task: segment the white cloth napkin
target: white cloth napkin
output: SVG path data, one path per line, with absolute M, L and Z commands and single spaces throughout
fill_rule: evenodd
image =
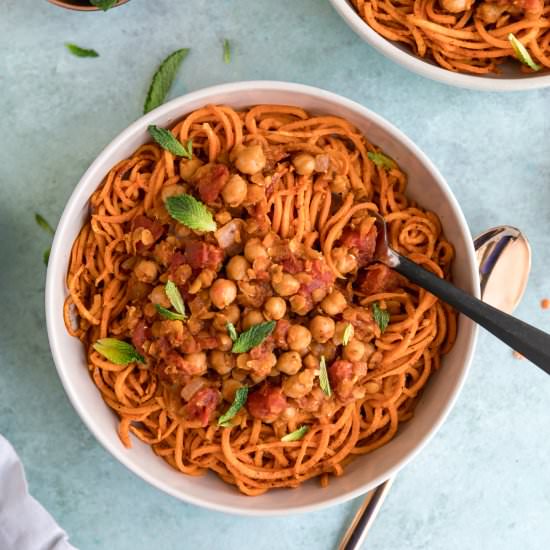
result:
M 0 435 L 0 550 L 76 550 L 68 541 L 67 535 L 57 524 L 51 515 L 29 494 L 22 464 L 10 443 Z

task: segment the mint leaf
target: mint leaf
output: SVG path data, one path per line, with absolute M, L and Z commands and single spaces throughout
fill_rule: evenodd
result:
M 190 195 L 184 194 L 176 196 L 168 197 L 165 203 L 166 208 L 170 215 L 179 222 L 188 227 L 194 230 L 206 232 L 211 231 L 215 231 L 217 227 L 211 212 L 207 208 L 204 204 Z
M 343 346 L 347 346 L 351 338 L 353 330 L 353 326 L 351 323 L 347 323 L 346 327 L 343 334 L 342 340 L 342 344 Z
M 47 266 L 48 264 L 51 251 L 51 247 L 50 247 L 46 249 L 43 254 L 43 260 L 45 265 Z
M 242 353 L 246 352 L 262 343 L 267 336 L 269 336 L 274 329 L 276 324 L 275 321 L 268 321 L 254 325 L 244 332 L 240 334 L 234 343 L 232 349 L 232 353 Z
M 44 230 L 52 235 L 54 235 L 55 231 L 54 230 L 44 217 L 38 213 L 35 213 L 35 220 L 38 225 Z
M 380 309 L 379 304 L 375 302 L 372 306 L 372 311 L 374 320 L 380 329 L 382 333 L 386 330 L 390 320 L 390 313 L 386 310 Z
M 230 426 L 230 421 L 237 413 L 243 406 L 246 402 L 248 394 L 248 387 L 244 386 L 237 389 L 233 402 L 229 409 L 218 419 L 218 425 L 224 427 Z
M 173 312 L 166 308 L 158 304 L 155 304 L 156 309 L 159 314 L 165 318 L 169 320 L 184 320 L 185 316 L 179 313 Z
M 165 100 L 181 63 L 189 53 L 189 49 L 186 48 L 177 50 L 171 54 L 163 61 L 153 77 L 144 105 L 144 115 L 164 103 Z
M 395 162 L 390 158 L 382 153 L 378 152 L 375 153 L 369 152 L 367 154 L 368 157 L 374 164 L 387 170 L 390 170 L 396 167 Z
M 291 442 L 300 440 L 307 434 L 309 430 L 309 426 L 305 425 L 302 426 L 296 430 L 282 437 L 281 440 L 283 442 Z
M 233 342 L 234 342 L 238 339 L 238 335 L 234 325 L 232 324 L 234 323 L 227 322 L 226 327 L 228 334 Z
M 180 315 L 185 319 L 185 308 L 182 296 L 176 284 L 172 281 L 168 280 L 165 286 L 165 292 L 172 306 L 176 311 Z
M 103 10 L 104 11 L 106 11 L 111 8 L 116 4 L 117 0 L 89 0 L 91 4 Z
M 515 56 L 519 59 L 519 61 L 530 68 L 534 71 L 539 71 L 542 67 L 534 62 L 531 56 L 526 48 L 513 33 L 508 34 L 508 39 L 510 42 L 514 51 Z
M 78 57 L 99 57 L 99 54 L 95 50 L 91 49 L 82 48 L 75 44 L 71 43 L 64 43 L 69 52 Z
M 223 58 L 225 63 L 228 64 L 231 62 L 231 53 L 230 44 L 228 39 L 224 39 L 223 44 Z
M 164 149 L 176 156 L 185 157 L 191 160 L 192 156 L 192 140 L 187 141 L 187 150 L 169 130 L 153 125 L 148 126 L 148 131 L 152 138 Z
M 326 365 L 326 361 L 324 356 L 321 356 L 320 361 L 319 381 L 320 387 L 323 392 L 326 395 L 330 397 L 332 393 L 330 382 Z
M 138 362 L 145 363 L 144 357 L 130 344 L 124 341 L 113 338 L 103 338 L 93 344 L 93 348 L 99 353 L 113 363 L 120 365 L 126 365 L 133 362 Z

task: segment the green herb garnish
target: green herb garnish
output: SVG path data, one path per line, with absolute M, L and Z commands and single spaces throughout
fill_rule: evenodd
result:
M 75 44 L 71 43 L 64 43 L 69 52 L 78 57 L 99 57 L 99 54 L 95 50 L 91 49 L 82 48 Z
M 51 251 L 51 247 L 50 247 L 46 249 L 43 254 L 43 260 L 45 265 L 47 266 L 48 264 Z
M 144 105 L 144 115 L 162 104 L 165 100 L 181 63 L 189 53 L 189 49 L 186 48 L 177 50 L 168 56 L 162 63 L 153 77 Z
M 353 330 L 353 326 L 351 323 L 347 323 L 346 328 L 345 326 L 344 332 L 342 338 L 342 344 L 343 346 L 347 346 L 351 338 Z
M 38 213 L 35 213 L 35 220 L 38 225 L 44 230 L 52 235 L 54 235 L 55 231 L 52 227 L 43 216 Z
M 158 313 L 165 318 L 169 320 L 185 320 L 186 316 L 179 313 L 173 312 L 170 310 L 158 304 L 155 304 L 155 307 Z
M 324 356 L 321 356 L 320 360 L 319 381 L 320 387 L 323 392 L 326 395 L 330 397 L 332 393 L 330 382 L 326 365 L 326 361 Z
M 396 166 L 394 161 L 383 153 L 375 152 L 377 153 L 368 152 L 367 156 L 374 164 L 387 170 L 391 170 Z
M 111 8 L 116 4 L 117 0 L 89 0 L 91 4 L 103 10 L 104 11 L 106 11 Z
M 274 329 L 276 324 L 275 321 L 268 321 L 254 325 L 245 331 L 241 333 L 235 341 L 232 348 L 232 352 L 237 353 L 243 353 L 261 344 L 267 336 L 269 336 Z
M 534 71 L 539 71 L 542 67 L 534 62 L 531 56 L 526 48 L 513 33 L 508 34 L 508 39 L 511 44 L 513 50 L 515 55 L 519 61 L 530 68 Z
M 224 39 L 223 44 L 223 58 L 225 63 L 228 64 L 231 62 L 231 53 L 230 44 L 228 39 Z
M 372 306 L 372 311 L 374 320 L 380 329 L 382 333 L 386 330 L 390 320 L 390 313 L 386 310 L 381 309 L 376 301 Z
M 185 157 L 192 160 L 192 140 L 187 141 L 187 149 L 169 130 L 153 125 L 148 126 L 148 131 L 152 138 L 164 149 L 176 156 Z
M 233 402 L 229 409 L 218 419 L 218 425 L 224 427 L 230 427 L 230 421 L 237 413 L 243 406 L 246 402 L 248 393 L 248 386 L 244 386 L 237 389 Z
M 120 365 L 126 365 L 133 362 L 138 362 L 145 363 L 144 357 L 130 344 L 124 341 L 113 338 L 103 338 L 93 344 L 93 348 L 99 353 L 113 363 Z
M 172 306 L 176 311 L 180 315 L 185 319 L 185 308 L 182 296 L 176 284 L 172 281 L 168 280 L 165 286 L 165 292 Z
M 226 327 L 228 334 L 233 342 L 234 342 L 238 339 L 238 335 L 235 327 L 233 323 L 227 322 Z
M 166 208 L 170 215 L 179 222 L 188 227 L 194 230 L 205 232 L 209 232 L 215 231 L 217 227 L 212 214 L 202 202 L 187 194 L 183 194 L 176 196 L 168 197 L 165 203 Z
M 292 432 L 282 437 L 281 440 L 283 442 L 291 442 L 300 440 L 307 434 L 309 430 L 309 426 L 305 425 L 304 425 Z

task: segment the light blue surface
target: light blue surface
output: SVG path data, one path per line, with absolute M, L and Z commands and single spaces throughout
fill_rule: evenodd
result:
M 519 316 L 550 330 L 550 313 L 540 310 L 539 299 L 550 295 L 548 248 L 550 221 L 550 90 L 504 95 L 477 93 L 450 88 L 412 75 L 381 57 L 352 33 L 325 0 L 135 0 L 109 13 L 81 14 L 65 11 L 39 0 L 2 0 L 0 11 L 0 431 L 13 442 L 25 464 L 32 492 L 68 531 L 74 544 L 83 549 L 141 550 L 146 549 L 333 549 L 358 505 L 357 501 L 308 515 L 263 520 L 239 518 L 186 505 L 155 490 L 124 469 L 93 439 L 70 406 L 55 372 L 46 337 L 43 304 L 45 270 L 41 258 L 50 238 L 35 225 L 32 213 L 39 211 L 55 224 L 78 179 L 97 154 L 115 135 L 139 117 L 151 75 L 164 56 L 180 47 L 192 47 L 172 91 L 173 96 L 218 83 L 250 79 L 282 79 L 316 85 L 352 98 L 387 118 L 412 138 L 440 168 L 460 202 L 474 234 L 494 224 L 509 223 L 525 230 L 534 249 L 533 272 Z M 550 547 L 550 379 L 525 361 L 516 361 L 509 350 L 482 332 L 471 375 L 453 413 L 428 448 L 400 474 L 365 547 L 374 550 L 544 549 Z M 66 53 L 64 41 L 96 49 L 102 55 L 96 59 L 79 59 Z M 234 47 L 231 65 L 222 62 L 222 42 L 227 37 Z

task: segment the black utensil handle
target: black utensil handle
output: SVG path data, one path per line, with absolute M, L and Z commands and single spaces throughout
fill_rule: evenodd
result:
M 477 299 L 445 280 L 438 277 L 405 257 L 399 256 L 400 263 L 393 268 L 401 274 L 447 303 L 476 322 L 550 375 L 550 335 Z

